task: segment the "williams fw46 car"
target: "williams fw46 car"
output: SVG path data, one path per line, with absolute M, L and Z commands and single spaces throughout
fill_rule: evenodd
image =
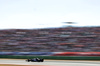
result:
M 32 59 L 28 59 L 25 61 L 30 62 L 43 62 L 44 60 L 45 59 L 34 58 Z

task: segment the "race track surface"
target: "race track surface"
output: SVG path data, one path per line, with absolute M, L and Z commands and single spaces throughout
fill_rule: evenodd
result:
M 44 62 L 28 62 L 24 61 L 27 59 L 20 59 L 22 60 L 18 59 L 0 59 L 0 64 L 6 64 L 18 65 L 22 65 L 35 66 L 100 66 L 100 61 L 86 61 L 72 60 L 44 60 Z M 2 65 L 0 65 L 0 66 L 1 66 Z

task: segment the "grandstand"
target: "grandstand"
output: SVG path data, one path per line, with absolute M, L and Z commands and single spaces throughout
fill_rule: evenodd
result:
M 38 29 L 12 29 L 0 30 L 0 52 L 100 52 L 100 27 L 67 27 L 63 28 L 54 28 Z

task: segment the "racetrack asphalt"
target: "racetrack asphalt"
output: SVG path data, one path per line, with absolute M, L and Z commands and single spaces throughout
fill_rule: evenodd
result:
M 0 64 L 5 64 L 8 65 L 6 64 L 13 65 L 18 65 L 31 66 L 100 66 L 100 61 L 90 61 L 76 60 L 44 60 L 44 62 L 28 62 L 24 61 L 27 59 L 0 59 Z M 0 65 L 0 66 L 1 66 L 2 65 Z

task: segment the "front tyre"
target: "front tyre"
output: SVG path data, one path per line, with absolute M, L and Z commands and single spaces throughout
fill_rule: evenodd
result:
M 25 61 L 30 62 L 29 58 L 28 60 Z

